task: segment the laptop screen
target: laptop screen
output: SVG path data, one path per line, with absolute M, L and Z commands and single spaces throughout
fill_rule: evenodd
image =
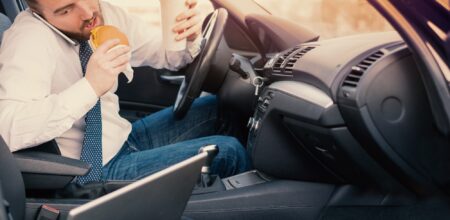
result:
M 142 219 L 180 219 L 183 212 L 190 197 L 192 191 L 201 171 L 201 167 L 205 164 L 207 153 L 204 152 L 140 180 L 115 191 L 85 204 L 74 209 L 69 212 L 68 220 L 79 220 L 94 219 L 98 220 L 107 219 L 125 219 L 129 220 Z

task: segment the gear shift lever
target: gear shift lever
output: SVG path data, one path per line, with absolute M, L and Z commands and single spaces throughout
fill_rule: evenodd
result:
M 200 183 L 200 187 L 201 187 L 205 188 L 211 185 L 214 181 L 210 174 L 211 172 L 210 168 L 213 160 L 217 155 L 219 151 L 217 145 L 208 145 L 199 149 L 199 153 L 207 152 L 208 155 L 205 164 L 202 168 L 201 170 Z

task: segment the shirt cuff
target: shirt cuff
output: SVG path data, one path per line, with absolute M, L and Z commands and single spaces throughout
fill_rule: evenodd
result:
M 200 53 L 201 49 L 202 36 L 201 34 L 193 41 L 187 41 L 187 49 L 193 59 Z
M 99 98 L 94 90 L 86 79 L 87 78 L 83 78 L 64 91 L 59 95 L 62 103 L 63 101 L 63 105 L 70 113 L 70 115 L 76 119 L 80 119 L 84 115 L 95 105 Z

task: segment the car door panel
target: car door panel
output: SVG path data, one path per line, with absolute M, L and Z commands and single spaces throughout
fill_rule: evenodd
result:
M 134 121 L 145 116 L 172 105 L 174 103 L 179 87 L 176 83 L 161 79 L 161 75 L 179 75 L 179 73 L 166 70 L 159 70 L 148 67 L 139 67 L 134 69 L 134 77 L 132 82 L 128 83 L 126 78 L 122 74 L 119 78 L 119 85 L 116 93 L 119 97 L 120 101 L 121 115 L 130 121 Z

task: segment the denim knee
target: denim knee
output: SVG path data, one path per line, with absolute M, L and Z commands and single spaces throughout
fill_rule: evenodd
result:
M 216 141 L 216 143 L 219 149 L 219 152 L 214 161 L 213 160 L 212 170 L 221 177 L 226 177 L 238 174 L 247 171 L 251 169 L 251 162 L 249 157 L 246 151 L 239 141 L 236 138 L 227 136 L 212 136 Z

